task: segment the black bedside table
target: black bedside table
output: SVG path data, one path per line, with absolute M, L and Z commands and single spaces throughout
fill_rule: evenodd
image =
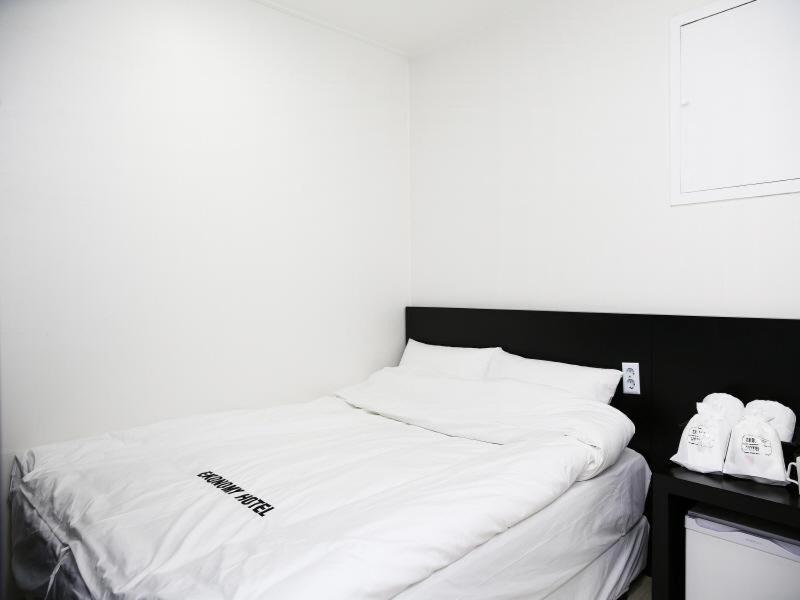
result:
M 800 533 L 800 500 L 796 486 L 779 487 L 718 475 L 705 475 L 687 470 L 681 467 L 673 467 L 653 475 L 653 514 L 652 565 L 653 600 L 683 600 L 685 596 L 685 533 L 684 518 L 688 510 L 697 503 L 708 505 L 781 524 Z

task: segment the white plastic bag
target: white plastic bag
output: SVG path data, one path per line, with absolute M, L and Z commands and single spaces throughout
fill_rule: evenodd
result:
M 736 425 L 742 416 L 745 409 L 745 407 L 741 400 L 729 394 L 723 393 L 711 393 L 703 399 L 703 404 L 708 405 L 722 412 L 729 423 L 731 428 Z
M 764 414 L 754 411 L 745 414 L 732 430 L 723 472 L 726 474 L 738 477 L 752 479 L 759 482 L 776 485 L 787 485 L 782 447 L 780 438 L 774 427 L 770 424 Z
M 771 425 L 775 428 L 782 442 L 791 442 L 794 435 L 796 420 L 795 413 L 789 408 L 779 402 L 767 400 L 753 400 L 746 405 L 745 413 L 759 412 L 766 416 Z
M 694 415 L 685 428 L 681 437 L 678 450 L 671 460 L 691 470 L 703 473 L 722 473 L 731 431 L 731 427 L 721 407 L 702 403 L 697 403 L 698 414 Z

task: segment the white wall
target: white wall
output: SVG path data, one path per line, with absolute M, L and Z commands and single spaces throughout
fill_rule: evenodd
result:
M 309 399 L 353 381 L 398 358 L 402 346 L 404 305 L 409 301 L 409 179 L 408 64 L 404 58 L 279 13 L 249 0 L 37 0 L 2 0 L 0 10 L 0 400 L 2 407 L 3 499 L 10 455 L 30 446 L 190 413 Z
M 417 304 L 800 318 L 800 278 L 796 277 L 800 245 L 800 194 L 677 207 L 669 206 L 668 24 L 671 16 L 705 4 L 705 0 L 543 0 L 503 3 L 506 13 L 496 29 L 412 62 L 412 301 Z

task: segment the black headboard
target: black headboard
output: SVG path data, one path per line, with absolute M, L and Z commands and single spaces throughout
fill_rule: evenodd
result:
M 630 445 L 645 456 L 654 468 L 664 466 L 676 449 L 683 426 L 694 412 L 694 404 L 711 392 L 729 392 L 745 402 L 755 398 L 779 400 L 800 415 L 800 320 L 786 320 L 508 310 L 408 307 L 406 311 L 406 337 L 430 344 L 473 347 L 499 346 L 517 355 L 598 367 L 620 368 L 622 362 L 639 362 L 642 391 L 640 396 L 623 395 L 620 388 L 611 403 L 630 417 L 638 429 Z

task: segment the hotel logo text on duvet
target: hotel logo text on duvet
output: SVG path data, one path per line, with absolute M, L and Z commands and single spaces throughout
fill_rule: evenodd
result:
M 244 506 L 250 509 L 258 515 L 262 517 L 268 512 L 273 510 L 273 506 L 256 496 L 245 492 L 243 488 L 226 479 L 222 476 L 210 471 L 206 471 L 196 475 L 228 495 L 239 494 L 233 498 Z

